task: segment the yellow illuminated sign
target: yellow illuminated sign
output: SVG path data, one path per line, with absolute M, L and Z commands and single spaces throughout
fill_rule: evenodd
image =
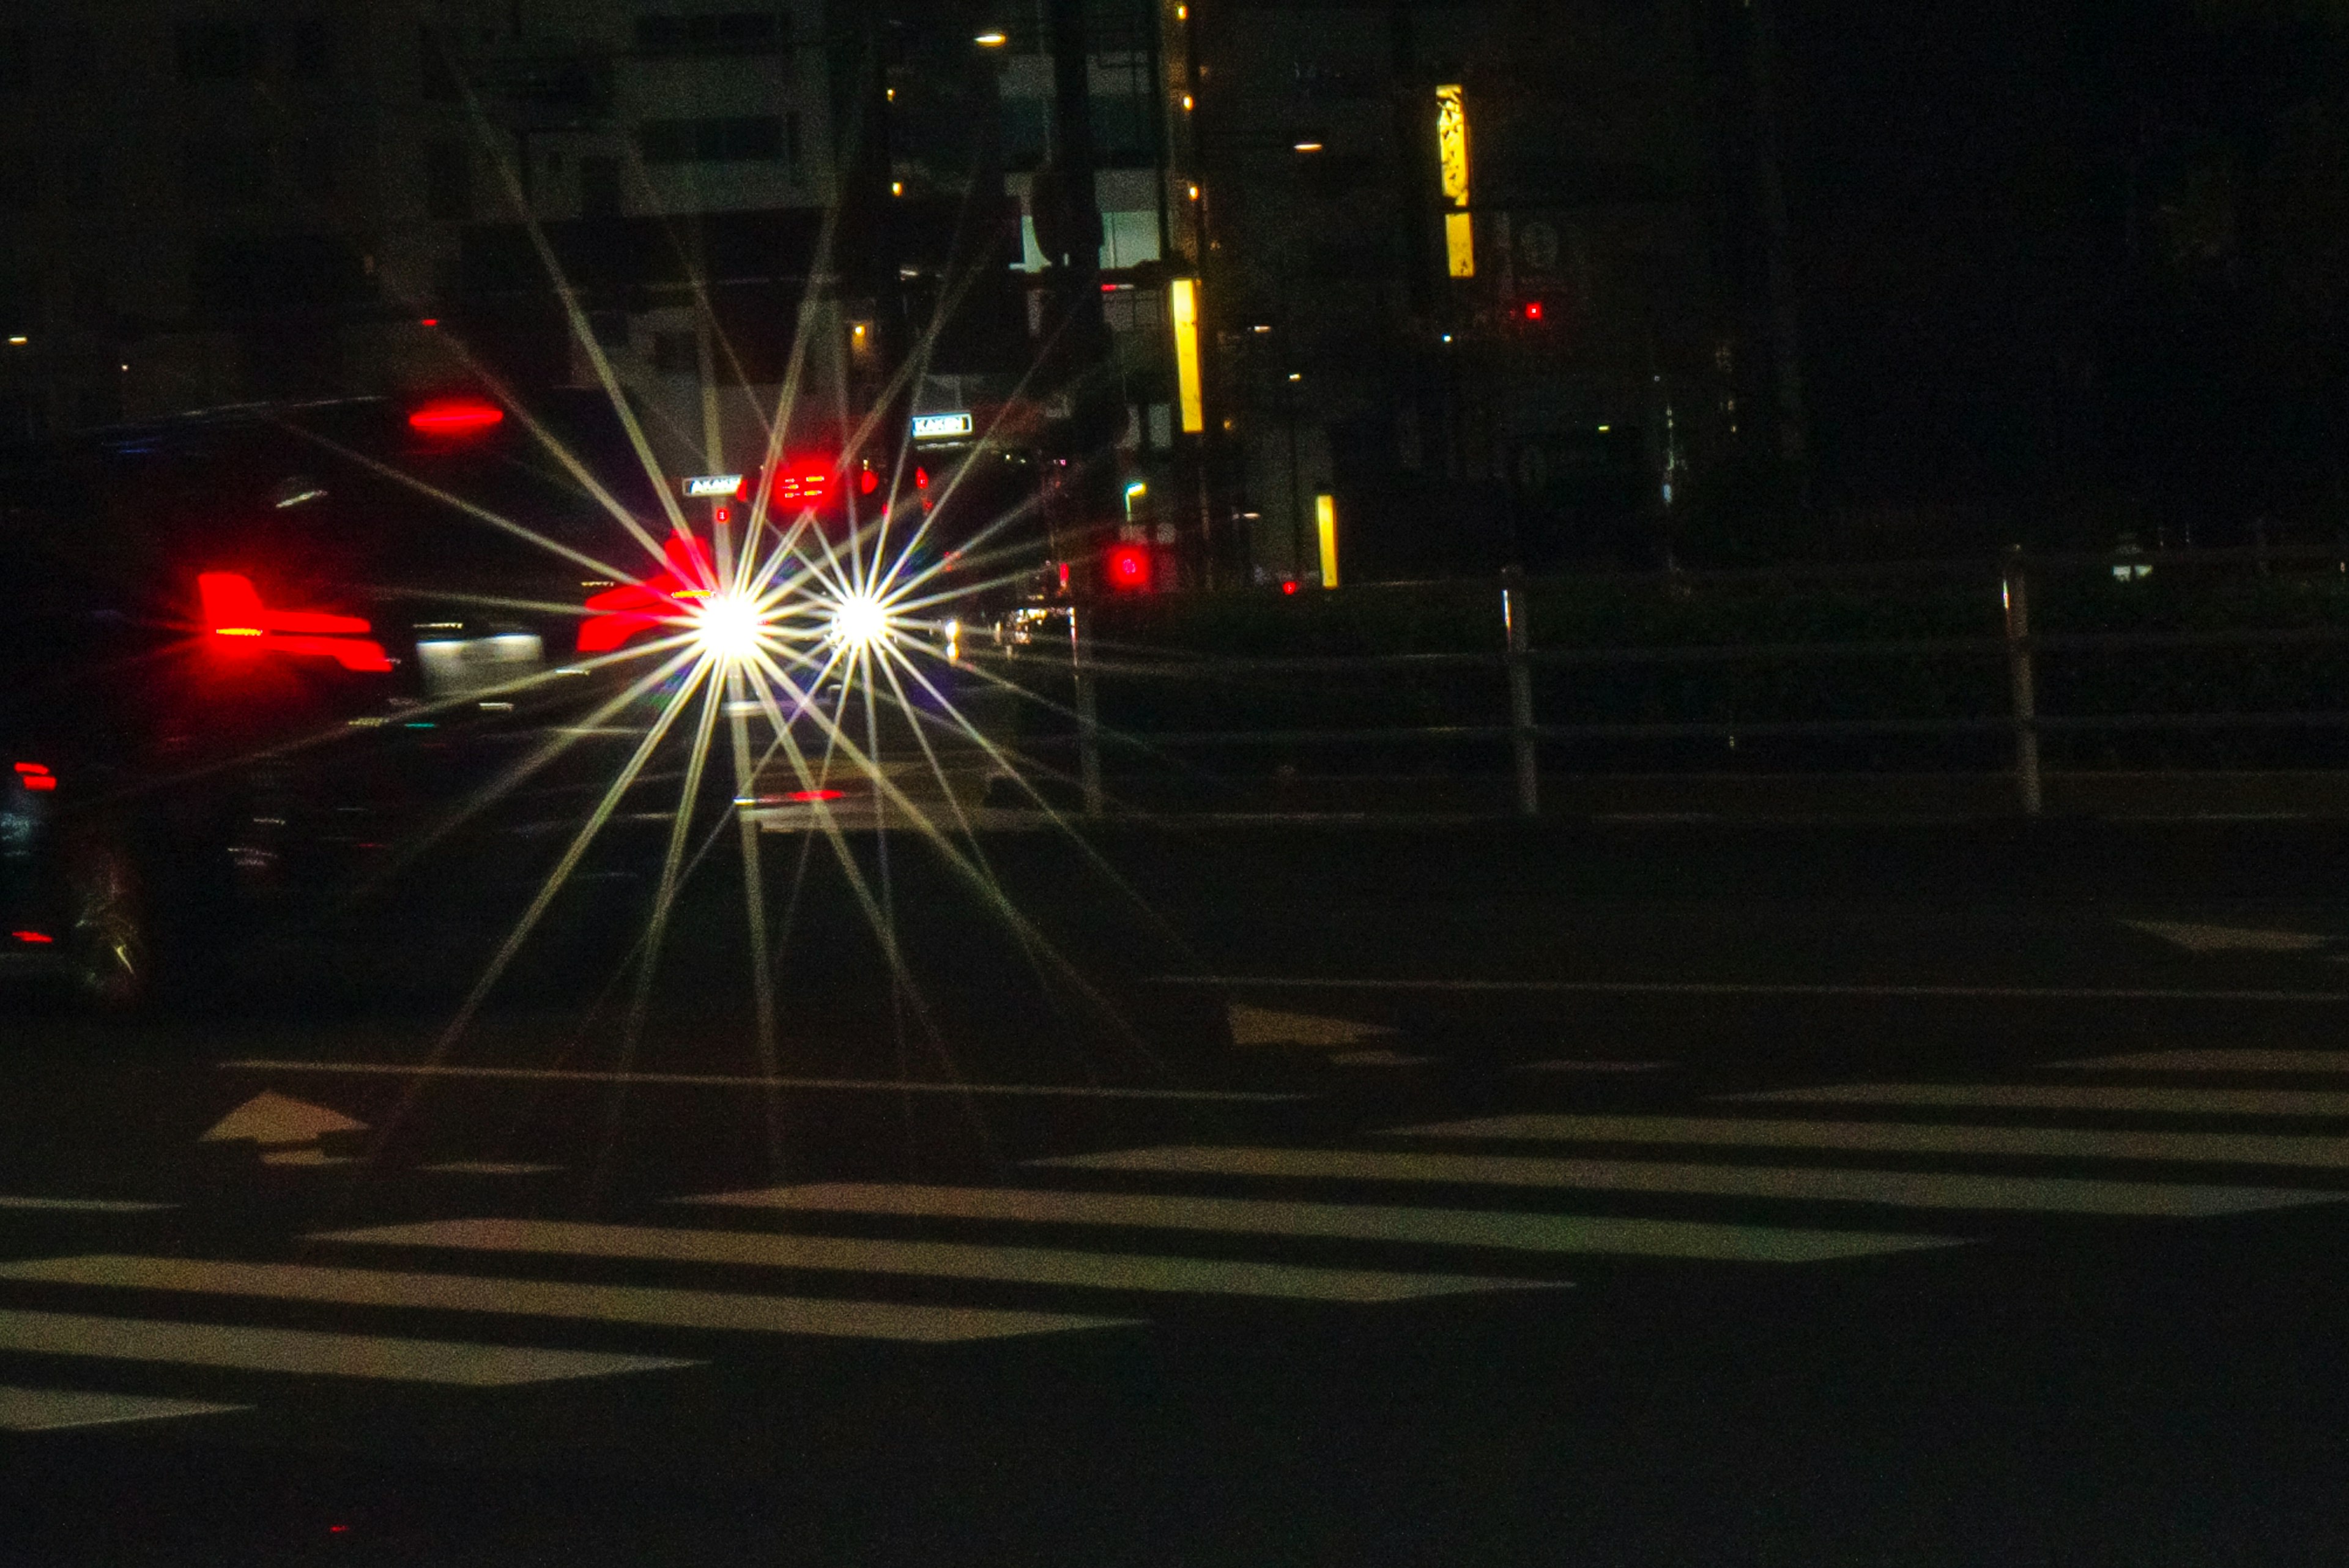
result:
M 1203 431 L 1204 423 L 1198 340 L 1198 304 L 1195 279 L 1175 278 L 1169 283 L 1182 432 L 1194 435 Z
M 1333 494 L 1322 492 L 1315 496 L 1316 520 L 1322 587 L 1334 590 L 1339 585 L 1339 571 L 1337 522 Z
M 1454 83 L 1437 87 L 1437 140 L 1442 192 L 1448 204 L 1455 210 L 1445 215 L 1445 243 L 1449 275 L 1468 278 L 1475 274 L 1473 223 L 1469 213 L 1470 175 L 1467 119 L 1462 86 Z

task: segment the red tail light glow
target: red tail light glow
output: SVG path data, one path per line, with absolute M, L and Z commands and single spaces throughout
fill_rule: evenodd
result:
M 474 399 L 444 399 L 423 405 L 409 414 L 408 423 L 418 432 L 433 437 L 458 437 L 481 433 L 503 422 L 505 410 L 494 404 Z
M 21 943 L 38 945 L 51 945 L 55 940 L 50 934 L 32 929 L 18 929 L 11 933 L 14 940 Z
M 1106 559 L 1107 572 L 1110 585 L 1113 589 L 1129 591 L 1144 589 L 1149 586 L 1150 573 L 1149 553 L 1144 547 L 1135 545 L 1121 545 L 1111 548 Z
M 41 763 L 19 762 L 14 764 L 14 770 L 21 785 L 28 791 L 54 791 L 57 786 L 57 780 L 48 767 Z
M 250 577 L 241 573 L 201 573 L 197 578 L 204 625 L 212 637 L 250 641 L 252 646 L 265 651 L 332 659 L 345 669 L 360 672 L 388 672 L 393 667 L 381 644 L 370 639 L 371 623 L 361 618 L 329 613 L 273 609 L 264 604 Z
M 585 601 L 589 616 L 581 625 L 576 648 L 582 655 L 614 651 L 645 631 L 678 623 L 698 602 L 716 592 L 717 573 L 702 544 L 688 535 L 672 535 L 663 548 L 667 566 L 637 584 L 624 584 L 595 594 Z
M 778 472 L 771 486 L 771 496 L 775 503 L 813 506 L 822 503 L 830 491 L 833 477 L 833 464 L 829 461 L 810 461 L 792 464 Z
M 785 798 L 792 803 L 810 804 L 833 801 L 844 798 L 844 792 L 837 789 L 816 789 L 790 792 Z

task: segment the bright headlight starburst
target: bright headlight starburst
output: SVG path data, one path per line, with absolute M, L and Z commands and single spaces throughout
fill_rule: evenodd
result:
M 766 613 L 757 600 L 739 595 L 717 594 L 704 601 L 694 616 L 696 633 L 702 649 L 710 655 L 728 661 L 746 659 L 758 649 L 767 624 Z
M 841 599 L 834 608 L 830 629 L 833 639 L 850 649 L 865 649 L 888 639 L 894 627 L 888 607 L 879 598 L 868 593 L 856 593 Z

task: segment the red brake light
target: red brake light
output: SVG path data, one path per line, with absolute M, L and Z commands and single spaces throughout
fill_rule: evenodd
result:
M 13 765 L 21 785 L 28 791 L 54 791 L 57 786 L 57 781 L 50 769 L 44 764 L 19 762 Z
M 201 573 L 197 579 L 206 629 L 214 637 L 243 641 L 266 651 L 330 658 L 348 670 L 363 672 L 388 672 L 393 667 L 382 646 L 370 639 L 371 624 L 362 618 L 320 612 L 279 610 L 266 607 L 249 576 L 237 573 Z
M 408 421 L 412 430 L 429 436 L 450 437 L 478 434 L 501 424 L 505 417 L 504 410 L 494 404 L 473 399 L 445 399 L 426 404 L 410 413 Z
M 672 535 L 663 548 L 667 566 L 636 584 L 624 584 L 591 596 L 585 604 L 590 614 L 581 626 L 576 649 L 581 655 L 614 651 L 644 631 L 679 621 L 694 602 L 710 597 L 718 577 L 705 548 L 689 535 Z
M 777 473 L 771 488 L 771 498 L 778 503 L 795 503 L 804 506 L 818 505 L 829 492 L 833 476 L 833 466 L 828 460 L 795 463 Z
M 1112 547 L 1107 556 L 1107 568 L 1111 587 L 1122 590 L 1139 590 L 1148 587 L 1150 574 L 1149 553 L 1143 546 L 1127 544 Z

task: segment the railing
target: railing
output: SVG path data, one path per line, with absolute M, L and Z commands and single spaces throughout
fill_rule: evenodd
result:
M 2174 551 L 2148 556 L 2009 555 L 2004 559 L 1534 580 L 1510 575 L 1483 587 L 1496 612 L 1487 649 L 1335 655 L 1176 656 L 1130 647 L 1104 649 L 1095 635 L 1096 611 L 1081 607 L 1071 616 L 1070 661 L 1078 787 L 1088 815 L 1104 812 L 1103 749 L 1114 746 L 1168 753 L 1188 748 L 1506 743 L 1516 812 L 1531 817 L 1540 811 L 1543 743 L 1715 738 L 1795 739 L 2007 735 L 2015 805 L 2028 815 L 2044 811 L 2043 737 L 2153 731 L 2349 729 L 2349 709 L 2323 706 L 2264 710 L 2220 706 L 2158 711 L 2043 713 L 2040 706 L 2044 657 L 2163 651 L 2349 647 L 2349 565 L 2337 551 Z M 1997 593 L 2001 612 L 1982 634 L 1606 647 L 1535 646 L 1533 614 L 1546 591 L 1608 583 L 1691 591 L 1706 585 L 1884 581 L 1898 576 L 1973 582 Z M 2006 711 L 1926 716 L 1644 719 L 1619 722 L 1546 722 L 1538 710 L 1537 673 L 1541 670 L 1849 663 L 1923 659 L 2003 660 Z M 1207 676 L 1227 680 L 1288 675 L 1361 677 L 1490 670 L 1497 678 L 1498 717 L 1452 722 L 1358 726 L 1144 730 L 1104 724 L 1101 716 L 1102 682 Z M 2261 574 L 2302 568 L 2302 582 L 2321 584 L 2340 623 L 2046 632 L 2033 628 L 2033 586 L 2061 573 L 2096 573 L 2136 583 L 2152 567 L 2171 575 L 2250 566 Z M 1462 592 L 1475 586 L 1454 583 L 1348 587 L 1342 594 Z

